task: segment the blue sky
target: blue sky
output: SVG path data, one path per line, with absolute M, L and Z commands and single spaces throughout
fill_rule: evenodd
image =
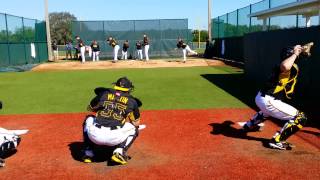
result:
M 189 19 L 189 28 L 194 29 L 199 29 L 197 28 L 206 29 L 207 27 L 207 0 L 112 0 L 49 0 L 49 12 L 69 12 L 74 15 L 80 20 L 126 20 L 161 19 L 176 19 L 185 18 Z M 44 0 L 4 0 L 0 7 L 0 12 L 20 16 L 42 20 L 44 19 Z M 212 0 L 212 17 L 216 17 L 232 11 L 260 1 L 262 0 Z

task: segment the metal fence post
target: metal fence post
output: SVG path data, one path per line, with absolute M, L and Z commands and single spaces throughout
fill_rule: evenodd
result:
M 7 14 L 5 14 L 5 18 L 6 28 L 7 42 L 8 57 L 8 63 L 10 66 L 11 61 L 10 50 L 9 38 L 8 25 L 7 18 Z
M 268 27 L 267 31 L 271 30 L 270 29 L 271 16 L 270 18 L 269 16 L 268 21 Z M 271 9 L 271 0 L 269 0 L 269 9 Z
M 218 27 L 218 31 L 217 29 L 218 34 L 217 35 L 217 40 L 220 36 L 220 16 L 218 16 L 218 22 L 217 20 Z
M 249 20 L 249 32 L 251 32 L 252 21 L 252 17 L 250 15 Z M 249 14 L 253 13 L 252 12 L 252 4 L 250 4 L 249 9 Z
M 236 29 L 237 33 L 237 37 L 238 36 L 240 35 L 239 28 L 239 9 L 237 9 L 237 29 L 236 27 L 237 31 Z
M 159 45 L 160 49 L 160 57 L 162 57 L 162 36 L 161 25 L 161 21 L 159 18 L 159 24 L 160 38 L 160 47 Z
M 27 59 L 26 48 L 26 41 L 25 36 L 26 38 L 25 29 L 24 23 L 24 19 L 22 16 L 21 21 L 22 19 L 22 23 L 23 37 L 24 51 L 25 60 L 26 64 L 28 63 Z

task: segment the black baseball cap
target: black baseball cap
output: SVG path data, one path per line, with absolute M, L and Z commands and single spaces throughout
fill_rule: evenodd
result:
M 120 78 L 114 83 L 112 84 L 116 85 L 114 87 L 115 90 L 118 90 L 126 92 L 132 91 L 134 88 L 134 87 L 131 81 L 126 77 L 122 77 Z

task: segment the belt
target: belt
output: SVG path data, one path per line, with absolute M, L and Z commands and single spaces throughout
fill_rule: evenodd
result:
M 267 94 L 260 91 L 260 95 L 261 97 L 265 97 L 266 95 L 276 100 L 278 99 L 276 98 L 272 95 Z
M 122 127 L 118 126 L 110 126 L 112 127 L 105 126 L 95 123 L 94 122 L 94 126 L 98 128 L 103 128 L 101 127 L 108 128 L 111 130 L 119 129 Z

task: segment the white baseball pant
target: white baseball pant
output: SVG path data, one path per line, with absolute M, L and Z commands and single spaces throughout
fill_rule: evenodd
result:
M 292 106 L 279 100 L 274 98 L 274 97 L 268 95 L 262 96 L 261 92 L 259 92 L 256 97 L 255 100 L 256 104 L 262 112 L 265 118 L 266 117 L 271 116 L 271 117 L 282 120 L 286 120 L 286 121 L 294 119 L 298 113 L 298 110 Z
M 114 59 L 112 60 L 117 61 L 118 59 L 118 52 L 120 48 L 119 44 L 118 46 L 117 44 L 113 49 L 113 51 Z
M 144 49 L 146 60 L 147 62 L 149 59 L 149 54 L 148 53 L 150 45 L 149 47 L 149 45 L 145 45 L 144 48 Z
M 89 139 L 94 143 L 98 145 L 114 146 L 119 145 L 119 144 L 124 142 L 130 136 L 134 136 L 136 133 L 136 127 L 130 123 L 125 123 L 122 128 L 112 130 L 108 127 L 104 127 L 104 126 L 97 127 L 94 121 L 94 117 L 89 117 L 86 121 L 84 131 L 87 132 Z

